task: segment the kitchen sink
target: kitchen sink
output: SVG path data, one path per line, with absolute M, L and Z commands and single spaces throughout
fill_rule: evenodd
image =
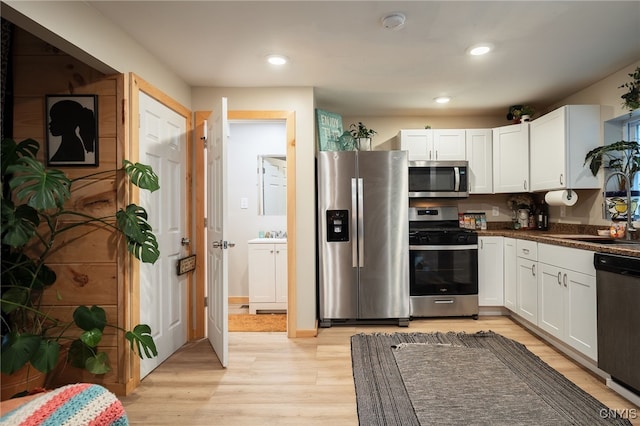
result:
M 618 239 L 611 238 L 606 236 L 584 235 L 575 235 L 555 234 L 553 235 L 546 235 L 549 237 L 558 238 L 591 243 L 604 244 L 625 245 L 637 247 L 640 247 L 640 240 L 629 240 L 617 238 Z

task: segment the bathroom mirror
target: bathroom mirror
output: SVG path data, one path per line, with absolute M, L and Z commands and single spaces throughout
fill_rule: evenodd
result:
M 286 156 L 282 155 L 258 155 L 258 197 L 259 215 L 286 215 Z

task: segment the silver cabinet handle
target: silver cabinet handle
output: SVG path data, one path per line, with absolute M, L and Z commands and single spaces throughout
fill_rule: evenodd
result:
M 563 180 L 563 174 L 560 174 L 560 185 L 564 185 Z
M 537 265 L 533 264 L 531 268 L 532 272 L 532 275 L 535 276 L 536 276 L 535 267 Z
M 526 178 L 523 182 L 524 191 L 525 190 L 527 190 L 527 182 Z
M 558 272 L 557 280 L 559 285 L 562 285 L 561 278 L 561 274 L 562 276 L 561 272 Z
M 528 249 L 522 249 L 522 252 L 525 254 L 529 254 L 530 250 Z
M 563 281 L 564 287 L 567 287 L 567 276 L 566 272 L 563 276 Z

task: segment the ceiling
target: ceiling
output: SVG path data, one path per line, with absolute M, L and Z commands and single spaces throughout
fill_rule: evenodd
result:
M 120 27 L 191 86 L 262 87 L 311 86 L 315 88 L 317 106 L 343 115 L 362 116 L 486 115 L 505 114 L 510 105 L 526 103 L 540 108 L 549 105 L 631 64 L 640 59 L 640 1 L 254 1 L 90 1 L 86 2 Z M 393 31 L 384 28 L 380 20 L 392 11 L 406 14 L 406 23 L 401 29 Z M 467 47 L 480 42 L 491 42 L 496 50 L 482 58 L 466 55 Z M 290 57 L 290 63 L 281 69 L 267 64 L 264 57 L 272 52 Z M 434 97 L 449 95 L 453 100 L 445 106 L 434 103 Z

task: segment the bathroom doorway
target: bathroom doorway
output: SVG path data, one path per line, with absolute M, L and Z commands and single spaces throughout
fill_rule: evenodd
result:
M 261 120 L 229 119 L 229 136 L 227 146 L 227 184 L 228 234 L 229 240 L 235 243 L 234 249 L 229 251 L 229 314 L 244 314 L 249 312 L 250 278 L 249 262 L 250 258 L 250 241 L 263 237 L 276 238 L 280 241 L 286 241 L 287 232 L 286 161 L 287 148 L 286 119 Z M 264 304 L 267 309 L 259 309 L 258 314 L 259 318 L 230 319 L 230 331 L 233 331 L 232 324 L 240 324 L 256 331 L 286 331 L 286 311 L 279 309 L 279 305 Z M 284 288 L 286 302 L 286 282 Z M 252 312 L 256 311 L 253 303 Z

